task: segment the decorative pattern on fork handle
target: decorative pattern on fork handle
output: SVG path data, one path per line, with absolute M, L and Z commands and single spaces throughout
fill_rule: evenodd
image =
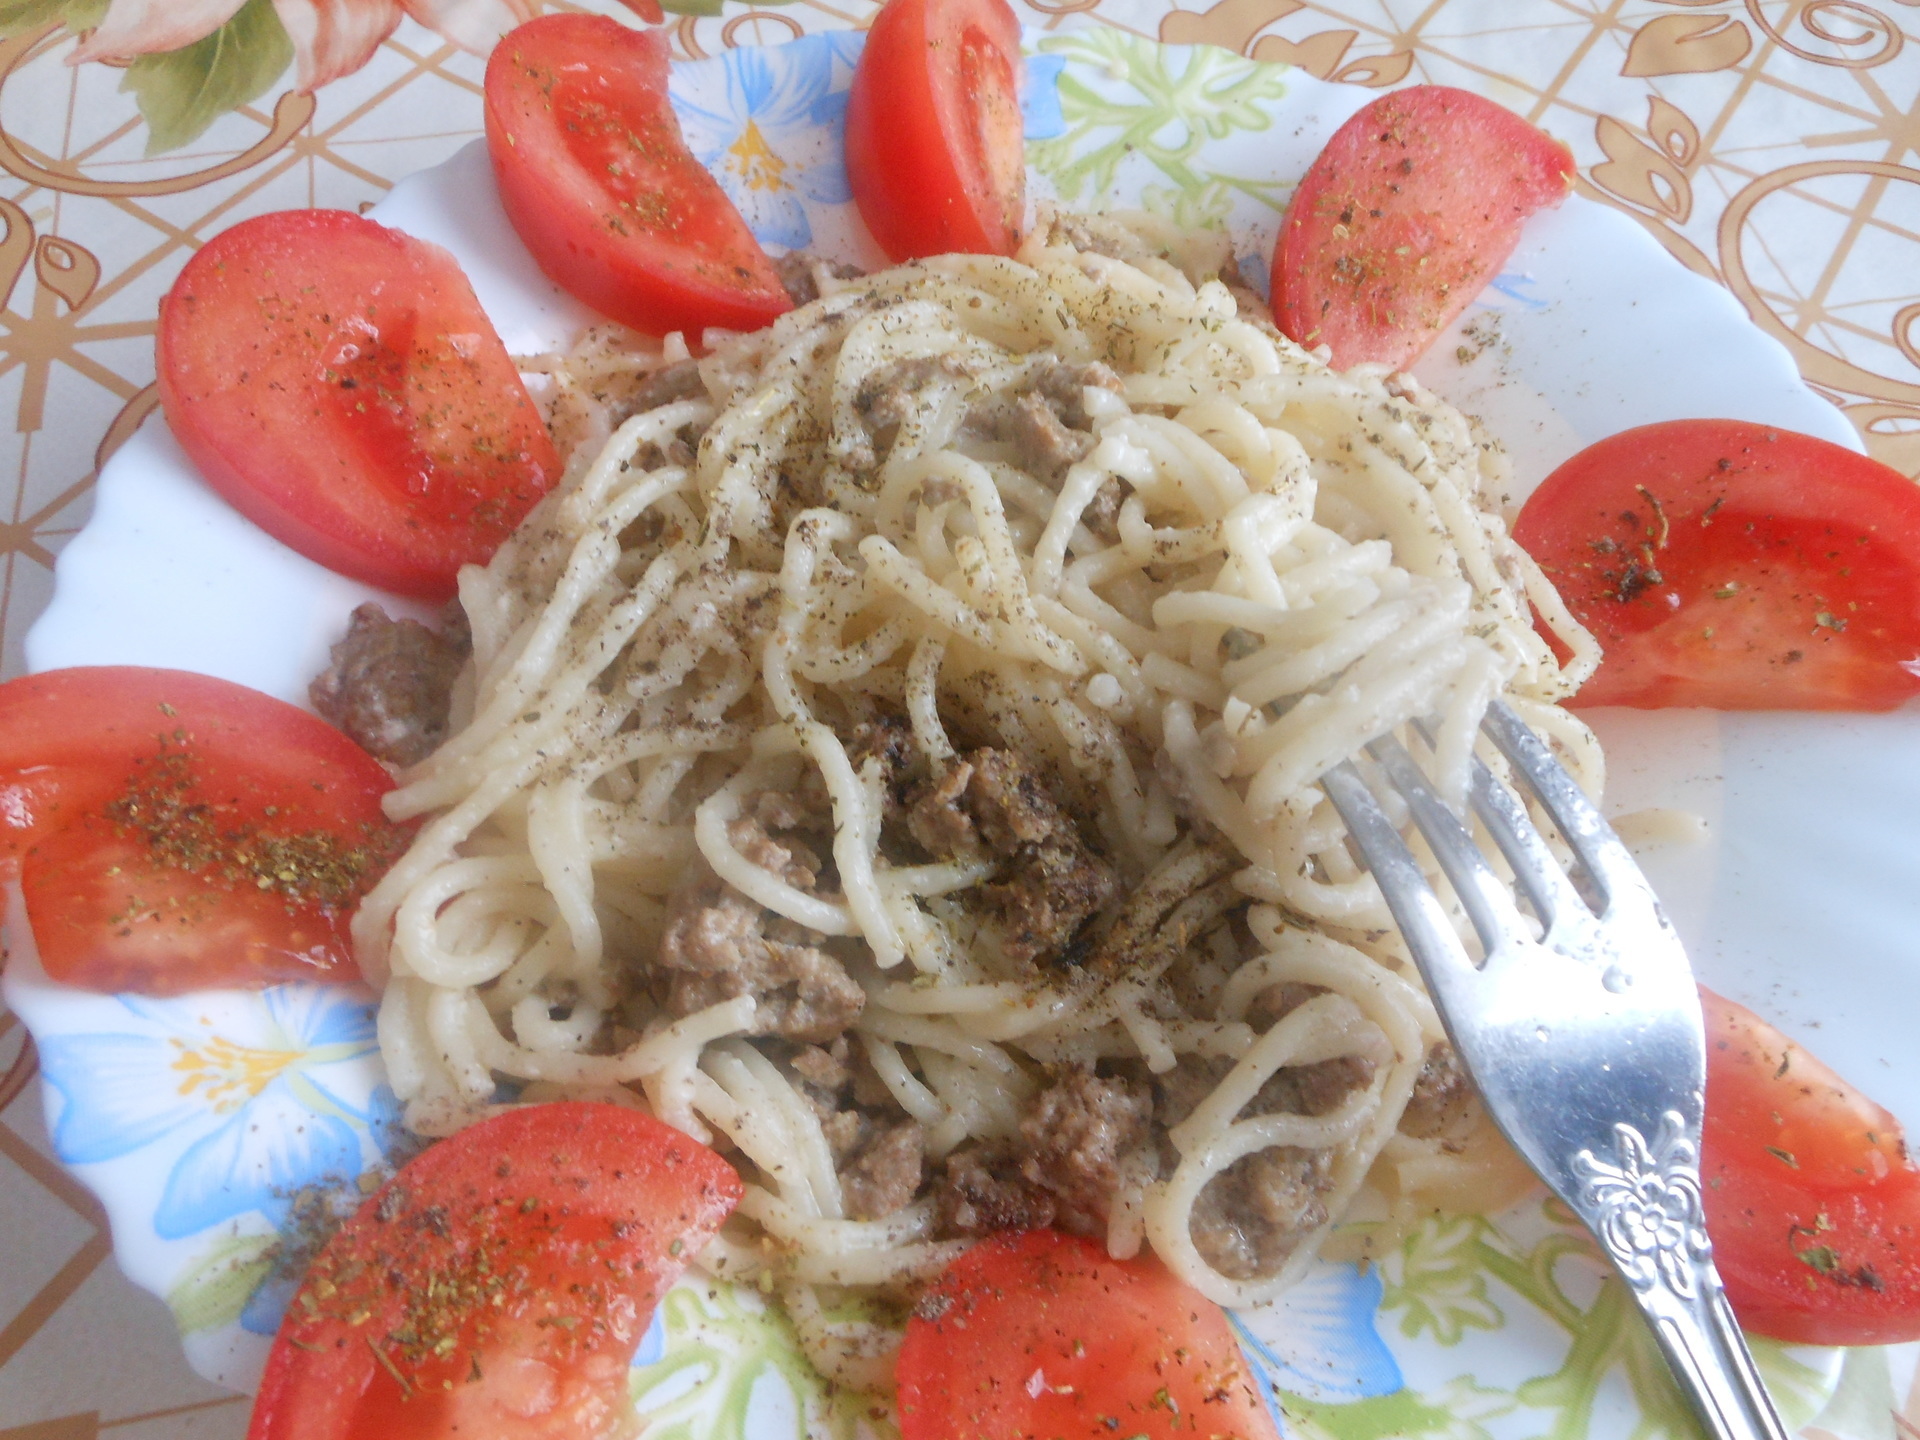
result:
M 1660 1284 L 1688 1301 L 1699 1293 L 1701 1268 L 1712 1254 L 1706 1231 L 1696 1146 L 1687 1138 L 1685 1117 L 1671 1109 L 1663 1114 L 1660 1134 L 1653 1145 L 1631 1124 L 1615 1124 L 1618 1160 L 1609 1162 L 1584 1149 L 1573 1158 L 1570 1169 L 1584 1187 L 1577 1206 L 1623 1277 L 1640 1293 Z

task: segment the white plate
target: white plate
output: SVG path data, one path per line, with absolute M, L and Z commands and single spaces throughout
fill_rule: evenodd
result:
M 1783 1025 L 1905 1120 L 1920 1127 L 1920 1051 L 1906 1035 L 1920 993 L 1920 712 L 1883 716 L 1597 712 L 1612 762 L 1609 810 L 1678 804 L 1706 815 L 1713 839 L 1645 857 L 1704 980 Z M 256 1290 L 290 1183 L 374 1162 L 392 1114 L 361 1022 L 299 990 L 154 1003 L 86 996 L 49 985 L 19 953 L 6 979 L 9 1000 L 42 1042 L 55 1144 L 109 1207 L 122 1267 L 173 1304 L 202 1373 L 244 1387 L 258 1368 L 279 1284 Z M 1531 222 L 1506 272 L 1416 369 L 1431 386 L 1488 421 L 1513 452 L 1522 493 L 1584 444 L 1636 424 L 1689 416 L 1757 419 L 1860 448 L 1840 413 L 1804 387 L 1784 350 L 1752 326 L 1728 293 L 1683 269 L 1626 216 L 1577 198 Z M 1338 1437 L 1437 1427 L 1518 1438 L 1551 1424 L 1613 1437 L 1666 1415 L 1664 1395 L 1632 1390 L 1611 1351 L 1575 1375 L 1569 1329 L 1542 1320 L 1542 1296 L 1504 1286 L 1471 1259 L 1476 1244 L 1525 1253 L 1551 1230 L 1536 1208 L 1492 1226 L 1434 1226 L 1374 1277 L 1331 1266 L 1289 1304 L 1247 1320 L 1297 1425 Z M 93 518 L 60 556 L 53 603 L 26 640 L 29 668 L 135 662 L 204 671 L 300 703 L 353 605 L 373 594 L 298 557 L 236 514 L 200 480 L 157 418 L 130 440 L 101 474 Z M 1141 205 L 1227 225 L 1250 278 L 1261 281 L 1287 191 L 1327 136 L 1372 94 L 1212 50 L 1159 46 L 1114 30 L 1030 37 L 1029 154 L 1037 192 L 1083 206 Z M 672 90 L 691 143 L 727 182 L 763 240 L 874 262 L 838 165 L 838 123 L 859 36 L 834 34 L 677 67 Z M 787 1332 L 749 1298 L 699 1285 L 675 1293 L 634 1371 L 643 1408 L 718 1437 L 722 1391 L 751 1398 L 751 1440 L 856 1422 L 796 1361 Z M 533 267 L 498 207 L 483 149 L 478 145 L 398 186 L 375 215 L 454 251 L 516 354 L 561 346 L 592 318 Z M 1766 1365 L 1800 1421 L 1831 1401 L 1842 1369 L 1836 1354 L 1767 1351 Z M 748 189 L 729 166 L 728 148 L 750 117 L 788 165 L 786 190 Z M 270 1060 L 223 1089 L 185 1085 L 182 1064 L 216 1065 L 215 1037 Z M 729 1357 L 711 1382 L 690 1390 L 675 1358 L 699 1340 Z M 1597 1270 L 1563 1281 L 1577 1312 L 1595 1304 Z M 1885 1373 L 1852 1367 L 1848 1392 L 1885 1388 Z M 334 1129 L 305 1123 L 329 1104 Z

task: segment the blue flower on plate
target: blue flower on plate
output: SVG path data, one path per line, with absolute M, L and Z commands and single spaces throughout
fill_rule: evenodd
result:
M 1236 1332 L 1274 1387 L 1319 1403 L 1338 1404 L 1398 1392 L 1405 1384 L 1398 1364 L 1377 1333 L 1375 1322 L 1384 1289 L 1378 1273 L 1347 1264 L 1321 1263 L 1311 1268 L 1298 1284 L 1258 1311 L 1231 1314 Z
M 155 1236 L 168 1240 L 190 1236 L 239 1215 L 257 1211 L 277 1228 L 285 1224 L 293 1197 L 306 1185 L 358 1176 L 366 1162 L 363 1140 L 383 1152 L 399 1116 L 391 1100 L 355 1106 L 334 1083 L 357 1074 L 356 1063 L 376 1051 L 373 1005 L 363 991 L 303 983 L 270 989 L 238 1006 L 209 1004 L 206 997 L 117 997 L 125 1028 L 43 1036 L 40 1042 L 43 1074 L 63 1100 L 53 1127 L 54 1150 L 64 1162 L 79 1165 L 116 1159 L 149 1146 L 186 1142 L 169 1168 L 151 1219 Z
M 842 205 L 853 199 L 844 164 L 845 111 L 853 66 L 864 40 L 862 35 L 838 32 L 807 36 L 779 47 L 742 46 L 709 63 L 724 67 L 724 93 L 676 70 L 671 96 L 689 149 L 716 177 L 759 241 L 793 250 L 810 244 L 814 233 L 807 206 Z

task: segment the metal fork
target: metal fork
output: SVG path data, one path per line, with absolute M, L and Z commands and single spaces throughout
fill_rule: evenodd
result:
M 1731 1440 L 1785 1440 L 1787 1434 L 1765 1391 L 1713 1266 L 1703 1213 L 1698 1158 L 1704 1095 L 1705 1053 L 1699 998 L 1682 945 L 1629 852 L 1541 740 L 1505 704 L 1494 704 L 1482 728 L 1543 806 L 1585 874 L 1591 907 L 1535 827 L 1522 802 L 1475 759 L 1469 801 L 1508 863 L 1545 934 L 1539 939 L 1510 890 L 1404 745 L 1389 736 L 1366 747 L 1433 852 L 1482 944 L 1485 962 L 1476 965 L 1409 849 L 1351 759 L 1328 772 L 1321 781 L 1378 883 L 1488 1112 L 1521 1155 L 1594 1234 L 1646 1317 L 1675 1376 L 1711 1434 Z

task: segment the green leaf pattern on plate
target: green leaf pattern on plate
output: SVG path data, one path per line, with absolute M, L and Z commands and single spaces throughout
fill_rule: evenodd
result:
M 140 56 L 129 66 L 121 88 L 133 94 L 148 127 L 147 153 L 151 155 L 185 146 L 206 131 L 219 117 L 260 96 L 286 71 L 293 59 L 293 45 L 269 0 L 249 0 L 231 19 L 200 41 L 175 51 Z
M 805 1358 L 794 1330 L 784 1313 L 752 1290 L 719 1282 L 677 1285 L 662 1301 L 666 1353 L 655 1363 L 633 1368 L 631 1389 L 647 1440 L 776 1440 L 790 1434 L 820 1440 L 899 1440 L 889 1406 L 872 1397 L 843 1390 L 822 1379 Z
M 253 1293 L 274 1265 L 280 1241 L 272 1234 L 224 1234 L 187 1270 L 165 1296 L 182 1336 L 217 1329 L 237 1322 Z
M 1630 1440 L 1694 1440 L 1700 1434 L 1623 1282 L 1604 1269 L 1592 1241 L 1558 1201 L 1493 1219 L 1475 1216 L 1433 1216 L 1382 1262 L 1381 1328 L 1392 1316 L 1405 1339 L 1458 1349 L 1475 1333 L 1505 1330 L 1514 1298 L 1523 1301 L 1522 1322 L 1543 1318 L 1568 1337 L 1558 1365 L 1502 1390 L 1482 1387 L 1471 1373 L 1451 1383 L 1469 1390 L 1422 1396 L 1410 1390 L 1348 1406 L 1319 1406 L 1289 1401 L 1307 1425 L 1344 1440 L 1371 1440 L 1376 1433 L 1485 1435 L 1479 1421 L 1525 1412 L 1525 1434 L 1551 1440 L 1581 1440 L 1589 1434 L 1605 1388 L 1624 1378 L 1637 1414 Z M 1839 1352 L 1760 1341 L 1753 1342 L 1756 1358 L 1782 1415 L 1795 1430 L 1813 1419 L 1834 1398 L 1840 1377 Z M 1432 1430 L 1423 1423 L 1423 1405 L 1444 1411 L 1468 1429 Z
M 1160 174 L 1141 186 L 1144 207 L 1186 226 L 1223 227 L 1236 196 L 1246 196 L 1278 212 L 1290 187 L 1282 182 L 1218 170 L 1208 164 L 1207 145 L 1240 132 L 1263 132 L 1274 124 L 1268 106 L 1287 92 L 1286 68 L 1256 63 L 1212 46 L 1169 47 L 1117 29 L 1101 28 L 1050 37 L 1037 48 L 1070 60 L 1057 82 L 1064 134 L 1028 146 L 1029 162 L 1046 176 L 1066 203 L 1084 203 L 1113 186 L 1128 162 L 1142 158 Z
M 69 30 L 75 33 L 98 24 L 104 18 L 111 0 L 0 0 L 0 37 L 9 37 L 35 30 L 54 22 L 64 23 Z

